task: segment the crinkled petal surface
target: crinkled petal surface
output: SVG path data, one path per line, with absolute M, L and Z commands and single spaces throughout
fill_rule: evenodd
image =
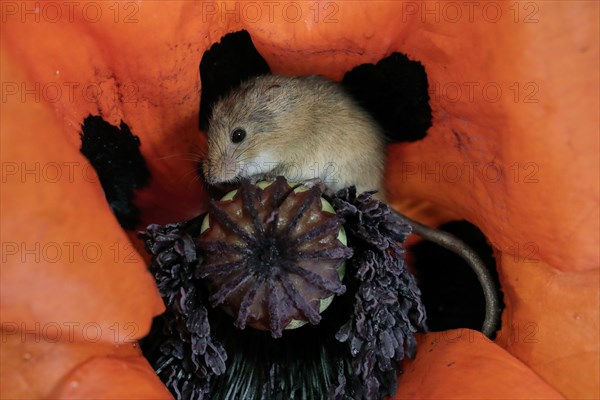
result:
M 561 399 L 565 398 L 541 378 L 526 365 L 493 343 L 479 332 L 466 329 L 461 329 L 418 335 L 418 357 L 413 360 L 407 360 L 404 364 L 404 371 L 399 380 L 399 389 L 393 399 L 420 399 L 424 398 L 439 399 Z
M 90 360 L 71 374 L 67 376 L 63 384 L 52 394 L 52 398 L 63 399 L 112 399 L 116 400 L 125 399 L 138 399 L 142 400 L 153 399 L 160 400 L 172 399 L 171 395 L 158 379 L 143 356 L 139 355 L 134 357 L 106 357 Z M 105 384 L 109 380 L 111 385 Z
M 2 162 L 4 166 L 16 166 L 16 174 L 7 174 L 2 186 L 2 261 L 0 285 L 2 336 L 1 366 L 2 372 L 1 398 L 46 398 L 70 370 L 89 359 L 106 356 L 106 347 L 133 341 L 146 335 L 154 316 L 161 313 L 164 307 L 151 275 L 147 272 L 145 264 L 120 228 L 108 206 L 91 167 L 86 176 L 80 174 L 89 166 L 62 130 L 61 124 L 45 104 L 24 102 L 14 98 L 2 104 Z M 30 82 L 2 50 L 2 78 L 12 82 Z M 31 171 L 29 176 L 20 175 L 25 168 Z M 9 351 L 9 339 L 17 342 Z M 106 382 L 111 380 L 111 374 L 106 374 Z M 141 369 L 152 372 L 145 364 Z M 68 167 L 73 171 L 69 178 Z

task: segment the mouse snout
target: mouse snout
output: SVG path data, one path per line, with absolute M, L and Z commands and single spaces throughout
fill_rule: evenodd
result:
M 224 157 L 215 161 L 210 159 L 203 162 L 202 168 L 205 180 L 208 184 L 214 184 L 231 181 L 237 177 L 239 173 L 239 168 L 237 168 L 235 161 L 230 158 Z

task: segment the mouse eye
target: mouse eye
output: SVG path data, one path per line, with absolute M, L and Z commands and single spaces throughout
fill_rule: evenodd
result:
M 246 132 L 244 129 L 240 128 L 237 128 L 232 132 L 231 137 L 231 141 L 234 143 L 238 143 L 242 142 L 245 138 L 246 136 Z

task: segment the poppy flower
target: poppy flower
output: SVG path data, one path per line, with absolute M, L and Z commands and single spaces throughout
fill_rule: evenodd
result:
M 165 312 L 164 304 L 134 234 L 117 223 L 97 174 L 80 152 L 82 127 L 90 114 L 137 138 L 150 178 L 132 192 L 116 191 L 139 211 L 136 227 L 188 220 L 205 211 L 208 195 L 193 180 L 197 156 L 206 144 L 197 126 L 201 88 L 197 68 L 203 53 L 227 33 L 245 29 L 273 72 L 290 75 L 321 74 L 338 81 L 357 65 L 375 64 L 396 51 L 423 64 L 429 84 L 432 125 L 423 139 L 388 145 L 386 183 L 391 206 L 431 226 L 463 218 L 479 228 L 492 245 L 506 305 L 498 337 L 491 342 L 470 329 L 435 332 L 417 336 L 417 358 L 404 363 L 396 398 L 518 398 L 596 398 L 599 392 L 598 143 L 598 4 L 591 2 L 494 3 L 466 5 L 385 1 L 376 4 L 353 2 L 288 3 L 250 15 L 256 2 L 176 2 L 164 9 L 159 2 L 96 3 L 14 2 L 2 2 L 0 65 L 2 76 L 2 258 L 0 300 L 2 329 L 1 396 L 8 398 L 167 398 L 171 397 L 135 343 L 147 335 L 153 318 Z

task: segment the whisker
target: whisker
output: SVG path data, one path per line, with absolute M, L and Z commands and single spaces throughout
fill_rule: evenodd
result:
M 200 175 L 196 169 L 192 169 L 189 171 L 183 176 L 181 178 L 182 184 L 186 179 L 188 183 L 186 187 L 188 189 L 195 183 L 201 180 L 201 176 Z M 195 174 L 188 180 L 187 178 L 191 175 L 189 174 Z
M 155 160 L 160 161 L 168 159 L 176 158 L 176 157 L 180 159 L 192 161 L 201 161 L 202 159 L 201 155 L 200 155 L 196 153 L 178 153 L 174 154 L 168 155 L 161 157 L 155 158 Z M 183 158 L 184 156 L 189 158 Z

